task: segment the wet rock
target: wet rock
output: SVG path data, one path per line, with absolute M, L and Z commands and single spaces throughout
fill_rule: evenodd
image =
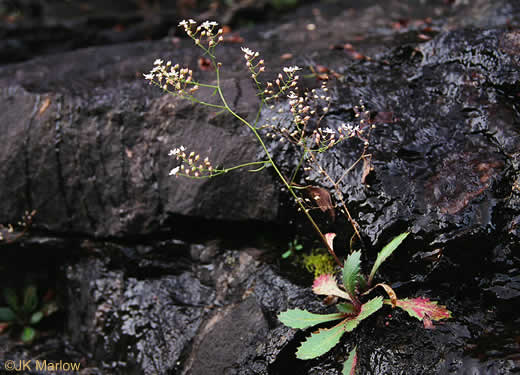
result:
M 213 259 L 210 275 L 212 282 L 202 284 L 196 275 L 208 266 L 202 265 L 176 276 L 162 276 L 156 279 L 139 280 L 126 275 L 123 269 L 109 269 L 107 264 L 98 259 L 87 259 L 67 268 L 70 298 L 75 302 L 69 313 L 68 323 L 72 342 L 78 345 L 82 342 L 104 366 L 109 367 L 116 373 L 146 373 L 165 374 L 175 370 L 185 374 L 231 374 L 266 373 L 268 365 L 273 362 L 292 334 L 285 328 L 270 332 L 270 327 L 280 325 L 275 315 L 289 306 L 320 306 L 309 290 L 294 285 L 275 274 L 270 267 L 262 264 L 246 253 L 226 252 Z M 265 345 L 270 340 L 273 345 Z
M 2 124 L 7 143 L 0 157 L 4 161 L 2 172 L 10 184 L 4 184 L 0 195 L 9 201 L 0 215 L 2 222 L 15 222 L 25 209 L 35 209 L 40 220 L 36 219 L 35 225 L 56 232 L 74 231 L 101 236 L 130 234 L 138 235 L 157 231 L 165 221 L 173 222 L 178 215 L 235 221 L 244 220 L 270 221 L 277 218 L 277 192 L 267 172 L 253 174 L 242 171 L 218 179 L 204 180 L 175 179 L 167 174 L 177 161 L 167 155 L 170 148 L 181 144 L 205 157 L 210 156 L 214 165 L 230 166 L 254 158 L 258 151 L 253 139 L 244 135 L 236 120 L 178 100 L 149 86 L 140 76 L 149 69 L 155 57 L 168 54 L 172 47 L 165 43 L 157 43 L 153 48 L 146 44 L 83 51 L 49 59 L 6 68 L 0 73 L 3 89 L 1 93 L 0 107 L 5 116 Z M 231 78 L 226 83 L 229 102 L 239 104 L 238 113 L 244 113 L 256 100 L 255 95 L 249 95 L 250 85 Z M 186 55 L 173 52 L 177 59 L 184 59 Z M 81 65 L 88 59 L 89 67 Z
M 138 280 L 134 278 L 126 278 L 122 271 L 108 271 L 100 261 L 87 261 L 68 268 L 68 278 L 71 284 L 70 297 L 76 302 L 69 315 L 69 327 L 73 333 L 71 339 L 75 344 L 85 343 L 85 337 L 89 337 L 88 348 L 101 363 L 119 373 L 151 373 L 164 374 L 179 366 L 179 362 L 182 352 L 194 337 L 202 321 L 201 319 L 213 298 L 214 292 L 187 273 L 176 276 L 167 276 L 154 280 Z
M 453 311 L 453 318 L 429 331 L 403 312 L 387 309 L 365 321 L 328 354 L 311 361 L 298 361 L 293 353 L 309 333 L 285 328 L 275 317 L 283 310 L 297 306 L 318 313 L 332 312 L 305 286 L 298 285 L 277 267 L 279 254 L 263 259 L 263 250 L 228 251 L 220 242 L 170 240 L 187 228 L 201 237 L 208 219 L 223 223 L 237 235 L 236 222 L 273 221 L 294 208 L 278 195 L 270 170 L 253 176 L 246 172 L 200 183 L 167 176 L 175 161 L 165 155 L 171 147 L 181 143 L 226 165 L 257 157 L 259 150 L 235 120 L 169 97 L 138 80 L 158 55 L 195 66 L 199 56 L 183 41 L 173 45 L 171 40 L 86 49 L 1 68 L 0 129 L 8 142 L 0 151 L 0 173 L 8 182 L 0 187 L 0 222 L 15 221 L 24 209 L 38 209 L 35 228 L 83 238 L 73 248 L 74 257 L 57 261 L 66 276 L 68 338 L 78 347 L 83 347 L 107 374 L 227 373 L 234 374 L 338 374 L 350 348 L 358 344 L 361 374 L 391 374 L 509 373 L 518 371 L 519 246 L 520 178 L 518 123 L 519 80 L 517 30 L 520 15 L 516 2 L 503 0 L 492 4 L 436 1 L 420 7 L 420 1 L 333 5 L 288 16 L 270 28 L 245 30 L 242 35 L 253 39 L 249 47 L 263 51 L 273 73 L 282 65 L 320 65 L 335 72 L 334 103 L 322 126 L 356 121 L 354 107 L 362 99 L 369 113 L 365 119 L 375 126 L 370 137 L 371 171 L 360 167 L 344 177 L 340 187 L 365 239 L 364 261 L 373 261 L 376 251 L 394 235 L 407 229 L 413 233 L 381 270 L 380 277 L 389 281 L 399 297 L 425 296 L 440 301 Z M 224 45 L 223 63 L 230 68 L 223 84 L 230 100 L 243 116 L 253 115 L 254 90 L 247 78 L 239 76 L 241 53 L 235 44 Z M 319 160 L 336 179 L 359 157 L 364 142 L 352 139 Z M 270 143 L 284 172 L 290 174 L 297 160 L 286 145 Z M 343 218 L 329 224 L 342 248 L 351 234 Z M 331 185 L 311 173 L 311 183 L 327 188 Z M 271 119 L 274 113 L 266 107 L 262 119 Z M 118 236 L 101 243 L 94 237 Z M 198 72 L 208 78 L 212 72 Z M 158 232 L 164 240 L 152 238 Z

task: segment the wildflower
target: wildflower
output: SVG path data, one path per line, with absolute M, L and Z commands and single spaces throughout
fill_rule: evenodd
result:
M 250 49 L 246 47 L 241 47 L 241 49 L 244 53 L 244 58 L 247 60 L 249 60 L 259 55 L 259 53 L 257 52 L 255 52 Z
M 214 28 L 212 27 L 218 26 L 218 23 L 214 21 L 206 21 L 201 24 L 201 27 L 209 31 L 210 31 Z
M 173 175 L 177 176 L 180 169 L 180 167 L 178 166 L 172 169 L 171 170 L 169 173 L 170 176 Z
M 283 70 L 285 73 L 290 74 L 300 70 L 302 69 L 297 66 L 294 66 L 290 67 L 284 67 Z

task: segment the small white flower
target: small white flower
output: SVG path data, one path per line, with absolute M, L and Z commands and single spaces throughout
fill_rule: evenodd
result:
M 285 73 L 293 73 L 302 69 L 297 66 L 293 66 L 291 67 L 284 67 L 283 70 Z
M 156 59 L 153 64 L 156 65 L 161 65 L 163 64 L 163 60 L 159 59 Z
M 248 56 L 253 56 L 255 53 L 253 51 L 246 47 L 241 47 L 241 49 L 247 57 Z
M 180 169 L 180 167 L 178 166 L 174 168 L 169 172 L 170 177 L 171 175 L 175 175 L 175 177 L 178 173 Z
M 333 134 L 335 133 L 334 130 L 331 129 L 331 128 L 327 128 L 323 130 L 323 133 L 329 134 Z
M 179 24 L 178 26 L 183 26 L 181 27 L 187 28 L 188 26 L 188 22 L 186 20 L 182 20 Z
M 144 78 L 147 80 L 148 80 L 152 81 L 154 78 L 154 74 L 152 73 L 148 73 L 150 74 L 143 74 Z
M 204 21 L 201 26 L 207 30 L 210 31 L 213 27 L 218 26 L 218 23 L 214 21 Z

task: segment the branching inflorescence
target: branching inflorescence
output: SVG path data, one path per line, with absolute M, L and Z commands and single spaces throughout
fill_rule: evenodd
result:
M 192 69 L 158 59 L 154 63 L 153 69 L 144 76 L 151 84 L 155 84 L 163 90 L 186 100 L 229 113 L 250 130 L 265 152 L 265 160 L 253 161 L 230 167 L 216 167 L 211 163 L 209 155 L 201 155 L 182 146 L 178 146 L 170 151 L 170 155 L 176 158 L 179 164 L 170 170 L 170 175 L 194 178 L 209 178 L 241 168 L 247 168 L 251 171 L 258 171 L 271 166 L 282 183 L 294 199 L 300 210 L 304 213 L 339 266 L 343 266 L 309 212 L 316 207 L 322 210 L 333 208 L 323 205 L 323 194 L 312 194 L 317 188 L 309 185 L 303 186 L 296 183 L 297 174 L 313 169 L 332 183 L 342 210 L 347 216 L 359 238 L 361 238 L 357 225 L 350 214 L 339 189 L 339 182 L 362 160 L 369 160 L 367 149 L 371 125 L 361 121 L 356 124 L 344 123 L 335 128 L 321 126 L 322 119 L 328 114 L 332 99 L 326 82 L 322 83 L 321 88 L 313 89 L 303 93 L 299 92 L 300 74 L 301 68 L 297 66 L 285 67 L 272 81 L 262 82 L 260 76 L 266 69 L 265 64 L 259 53 L 242 46 L 246 68 L 258 91 L 260 102 L 257 114 L 254 121 L 248 121 L 229 106 L 221 87 L 221 75 L 222 63 L 217 60 L 214 49 L 224 41 L 223 29 L 217 28 L 217 23 L 206 21 L 199 25 L 194 20 L 182 21 L 179 25 L 208 58 L 215 73 L 215 82 L 199 82 L 195 77 Z M 339 180 L 333 180 L 319 163 L 316 155 L 329 150 L 341 142 L 351 138 L 359 138 L 366 144 L 359 158 Z M 290 176 L 284 175 L 273 159 L 266 145 L 266 140 L 273 138 L 281 142 L 286 142 L 294 146 L 299 152 L 299 164 Z M 290 109 L 279 108 L 280 115 L 287 110 L 292 121 L 282 121 L 282 117 L 274 116 L 264 123 L 260 124 L 260 113 L 266 105 L 275 110 L 275 101 L 286 99 Z M 207 102 L 196 94 L 200 88 L 211 89 L 220 100 L 218 104 Z

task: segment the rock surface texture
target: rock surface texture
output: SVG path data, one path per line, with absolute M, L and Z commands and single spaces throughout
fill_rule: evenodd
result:
M 375 125 L 370 137 L 371 169 L 355 168 L 339 185 L 365 240 L 364 261 L 374 261 L 377 251 L 394 236 L 408 229 L 412 235 L 382 268 L 380 275 L 390 282 L 400 298 L 423 296 L 440 301 L 454 316 L 430 331 L 403 312 L 388 309 L 368 319 L 327 354 L 308 362 L 296 359 L 294 353 L 308 333 L 287 328 L 276 319 L 279 312 L 296 307 L 322 313 L 333 311 L 311 293 L 311 281 L 279 259 L 288 236 L 282 233 L 284 244 L 266 245 L 260 237 L 278 236 L 268 231 L 286 231 L 289 220 L 300 232 L 308 229 L 268 168 L 258 173 L 239 171 L 213 179 L 189 180 L 167 175 L 175 164 L 167 151 L 181 144 L 223 166 L 256 160 L 263 150 L 235 118 L 168 96 L 142 79 L 157 57 L 195 67 L 197 77 L 210 81 L 214 74 L 199 67 L 200 52 L 187 40 L 171 36 L 156 41 L 89 43 L 90 47 L 0 66 L 0 201 L 0 223 L 16 222 L 24 211 L 37 210 L 32 230 L 17 243 L 4 245 L 1 283 L 18 286 L 30 280 L 55 287 L 61 307 L 55 327 L 46 329 L 32 346 L 23 346 L 0 335 L 0 352 L 7 353 L 4 359 L 29 359 L 44 355 L 81 362 L 86 374 L 278 375 L 287 374 L 338 375 L 350 349 L 359 346 L 359 374 L 508 374 L 520 371 L 520 8 L 516 1 L 411 1 L 391 1 L 309 3 L 275 20 L 236 30 L 248 48 L 261 51 L 271 75 L 287 65 L 325 68 L 335 79 L 330 81 L 332 104 L 323 126 L 332 128 L 343 122 L 355 121 L 354 108 L 361 100 L 369 113 L 367 120 Z M 253 85 L 243 69 L 242 44 L 228 42 L 219 51 L 224 68 L 223 88 L 228 100 L 240 115 L 253 119 L 258 102 Z M 319 160 L 331 176 L 338 179 L 359 156 L 363 143 L 349 139 Z M 268 144 L 283 172 L 290 175 L 298 160 L 287 146 L 274 141 Z M 340 217 L 326 229 L 339 234 L 334 245 L 341 257 L 350 235 L 348 222 Z M 261 120 L 287 116 L 278 112 L 285 104 L 262 110 Z M 299 182 L 331 188 L 318 174 L 311 174 Z M 120 41 L 139 40 L 128 35 Z

